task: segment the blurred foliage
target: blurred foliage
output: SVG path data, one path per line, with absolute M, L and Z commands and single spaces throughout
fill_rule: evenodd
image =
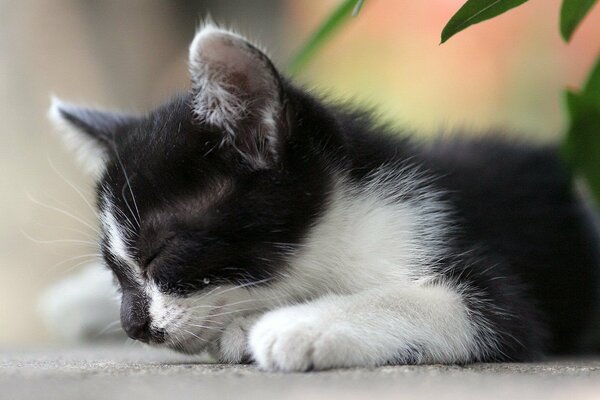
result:
M 338 29 L 351 17 L 357 16 L 365 0 L 343 0 L 321 24 L 315 32 L 303 46 L 293 59 L 288 67 L 288 71 L 292 74 L 294 74 L 301 70 L 314 55 L 317 51 L 332 35 Z
M 590 10 L 596 1 L 597 0 L 563 0 L 560 16 L 560 29 L 562 37 L 565 41 L 569 41 L 574 31 L 581 21 Z
M 599 206 L 600 204 L 600 56 L 597 61 L 584 87 L 578 92 L 567 90 L 565 95 L 570 124 L 564 136 L 562 147 L 562 154 L 574 170 L 585 178 Z M 448 22 L 441 32 L 441 43 L 470 26 L 497 16 L 528 1 L 524 0 L 467 0 Z M 349 17 L 357 15 L 364 0 L 344 0 L 323 22 L 290 63 L 290 72 L 295 73 L 302 69 L 316 52 Z M 569 41 L 577 27 L 588 13 L 597 0 L 563 0 L 560 15 L 560 31 L 564 41 Z
M 598 205 L 600 205 L 600 57 L 599 57 L 584 87 L 578 92 L 567 90 L 565 95 L 567 111 L 570 123 L 563 140 L 562 152 L 565 159 L 577 173 L 584 177 Z M 526 2 L 528 0 L 497 0 L 492 2 L 481 0 L 468 0 L 449 21 L 442 32 L 442 43 L 456 33 L 475 23 L 494 17 L 508 10 Z M 560 15 L 560 31 L 564 41 L 569 41 L 577 27 L 596 2 L 596 0 L 563 0 Z
M 563 155 L 576 172 L 580 173 L 587 181 L 592 193 L 600 205 L 600 56 L 586 83 L 578 93 L 568 89 L 565 93 L 567 110 L 570 122 L 563 143 Z

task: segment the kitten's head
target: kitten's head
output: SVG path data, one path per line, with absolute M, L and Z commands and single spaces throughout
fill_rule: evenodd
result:
M 190 48 L 191 90 L 144 116 L 135 116 L 87 109 L 54 100 L 51 115 L 82 155 L 83 161 L 98 175 L 97 200 L 102 232 L 101 247 L 107 265 L 113 270 L 122 290 L 121 318 L 124 329 L 133 338 L 152 343 L 161 343 L 186 352 L 202 350 L 234 316 L 263 309 L 286 299 L 282 291 L 273 289 L 287 275 L 284 266 L 323 205 L 327 179 L 319 162 L 305 149 L 301 120 L 310 120 L 310 115 L 302 115 L 302 107 L 266 56 L 240 36 L 208 25 L 198 32 Z

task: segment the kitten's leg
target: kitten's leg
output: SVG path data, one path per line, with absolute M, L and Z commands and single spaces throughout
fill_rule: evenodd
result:
M 357 366 L 372 366 L 390 363 L 459 363 L 471 361 L 480 350 L 477 338 L 477 327 L 459 293 L 447 286 L 413 286 L 409 287 L 369 290 L 354 295 L 328 296 L 308 303 L 277 309 L 266 314 L 250 329 L 249 344 L 252 356 L 261 368 L 269 370 L 298 371 Z
M 120 326 L 119 316 L 120 300 L 112 273 L 105 266 L 94 263 L 81 268 L 77 273 L 62 280 L 52 286 L 44 292 L 39 301 L 40 312 L 45 324 L 51 333 L 60 339 L 66 341 L 88 341 L 124 339 L 125 335 Z
M 209 346 L 209 354 L 221 362 L 236 364 L 243 363 L 247 363 L 251 361 L 251 356 L 248 347 L 248 334 L 251 328 L 262 315 L 258 313 L 237 318 L 232 321 L 225 329 L 222 335 Z

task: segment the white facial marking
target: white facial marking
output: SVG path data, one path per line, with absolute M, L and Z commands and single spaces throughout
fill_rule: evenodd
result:
M 264 309 L 264 303 L 253 297 L 250 292 L 242 285 L 238 286 L 228 285 L 212 287 L 185 297 L 163 293 L 154 283 L 148 283 L 145 287 L 145 293 L 150 300 L 149 309 L 151 320 L 152 328 L 163 330 L 167 335 L 166 344 L 170 347 L 189 352 L 198 352 L 204 350 L 212 341 L 216 339 L 232 320 L 251 314 L 256 310 Z
M 120 226 L 115 216 L 114 209 L 115 209 L 109 197 L 105 195 L 104 198 L 104 208 L 101 213 L 101 220 L 108 243 L 108 249 L 115 258 L 126 264 L 129 268 L 130 277 L 134 278 L 137 282 L 141 280 L 140 275 L 141 270 L 138 264 L 133 257 L 127 245 L 127 236 L 126 229 Z
M 245 315 L 248 308 L 257 307 L 264 307 L 263 303 L 251 298 L 247 289 L 242 286 L 225 285 L 216 287 L 212 286 L 186 297 L 163 292 L 152 279 L 144 276 L 140 267 L 132 255 L 128 242 L 127 229 L 120 224 L 117 219 L 114 205 L 109 195 L 103 195 L 103 208 L 100 214 L 110 253 L 128 267 L 127 272 L 129 277 L 139 284 L 148 300 L 148 311 L 151 323 L 151 328 L 165 331 L 167 335 L 167 345 L 190 352 L 198 352 L 205 348 L 209 342 L 231 319 Z M 210 278 L 205 278 L 201 281 L 207 286 L 211 283 Z

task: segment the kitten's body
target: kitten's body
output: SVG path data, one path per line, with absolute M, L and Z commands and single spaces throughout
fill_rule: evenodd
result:
M 392 363 L 463 363 L 476 361 L 529 360 L 550 352 L 576 351 L 598 298 L 598 240 L 554 148 L 517 145 L 489 136 L 479 139 L 446 139 L 426 145 L 415 144 L 378 126 L 366 115 L 323 104 L 281 78 L 264 55 L 236 35 L 209 27 L 198 33 L 190 51 L 193 91 L 170 101 L 144 118 L 119 116 L 55 104 L 54 115 L 97 144 L 101 173 L 98 196 L 106 261 L 116 275 L 123 291 L 122 322 L 131 337 L 193 353 L 208 349 L 228 363 L 252 359 L 266 369 L 299 370 Z

